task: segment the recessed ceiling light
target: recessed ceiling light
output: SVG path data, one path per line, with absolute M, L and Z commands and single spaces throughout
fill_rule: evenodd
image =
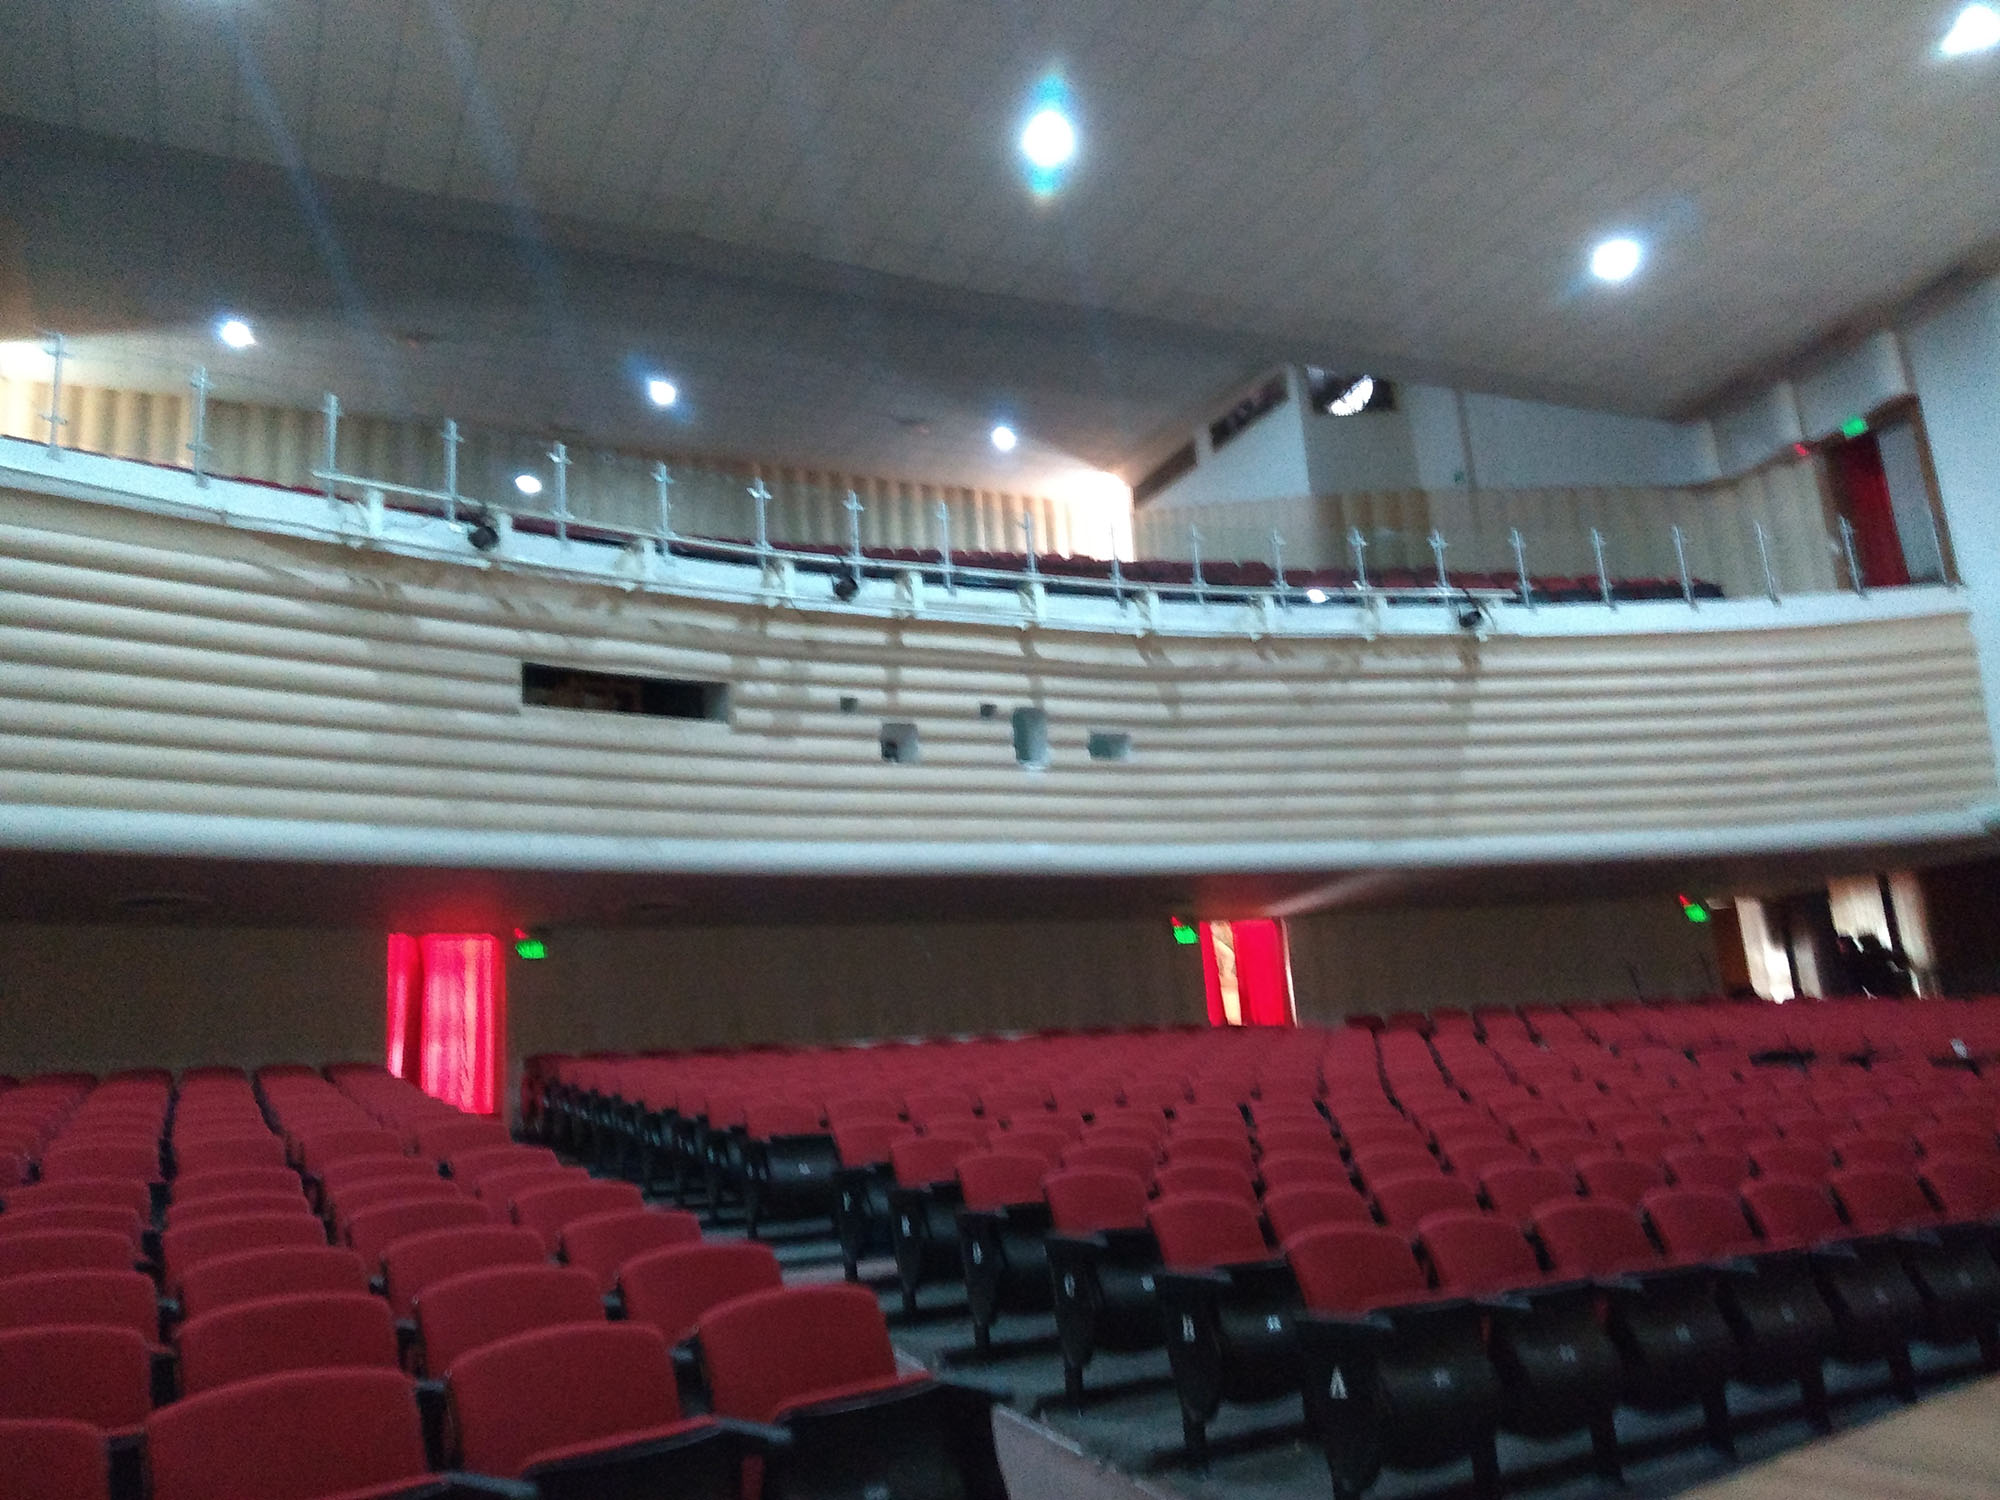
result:
M 514 477 L 515 488 L 524 496 L 535 496 L 542 492 L 543 484 L 540 478 L 531 473 L 522 472 Z
M 220 321 L 215 330 L 217 338 L 229 348 L 240 350 L 254 346 L 256 342 L 254 331 L 248 323 L 241 318 L 231 317 Z
M 1613 284 L 1621 283 L 1631 278 L 1640 267 L 1644 259 L 1644 247 L 1636 240 L 1625 236 L 1604 240 L 1591 251 L 1590 270 L 1600 280 Z
M 1030 116 L 1021 133 L 1019 144 L 1023 155 L 1033 167 L 1045 172 L 1055 171 L 1073 161 L 1077 148 L 1077 136 L 1074 124 L 1067 114 L 1056 104 L 1045 104 Z
M 678 391 L 674 382 L 662 377 L 652 377 L 647 380 L 646 390 L 649 401 L 656 407 L 661 408 L 673 407 L 678 398 Z
M 1316 605 L 1326 603 L 1329 597 L 1324 589 L 1317 587 L 1311 587 L 1306 590 L 1305 596 L 1308 602 Z
M 1972 3 L 1964 7 L 1939 45 L 1939 54 L 1949 59 L 1989 51 L 2000 45 L 2000 10 L 1987 3 Z
M 1375 393 L 1375 383 L 1373 377 L 1364 375 L 1328 403 L 1326 409 L 1329 414 L 1335 416 L 1349 416 L 1358 414 L 1365 409 Z
M 990 434 L 990 440 L 995 449 L 1004 453 L 1014 451 L 1018 442 L 1018 435 L 1012 427 L 1005 424 L 995 425 Z

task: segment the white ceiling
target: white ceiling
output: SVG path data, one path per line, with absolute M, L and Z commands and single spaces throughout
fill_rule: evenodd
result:
M 1236 341 L 1174 397 L 1204 393 L 1253 365 L 1252 347 L 1654 414 L 1684 413 L 1721 388 L 2000 245 L 2000 57 L 1936 60 L 1956 0 L 945 0 L 6 0 L 0 114 L 596 226 L 638 244 L 685 236 L 905 277 L 946 289 L 1162 321 Z M 1011 141 L 1035 81 L 1055 68 L 1071 87 L 1085 144 L 1066 190 L 1041 204 L 1019 182 Z M 1653 254 L 1639 280 L 1616 292 L 1584 284 L 1587 246 L 1612 230 L 1641 234 Z M 1171 418 L 1164 387 L 1089 440 Z

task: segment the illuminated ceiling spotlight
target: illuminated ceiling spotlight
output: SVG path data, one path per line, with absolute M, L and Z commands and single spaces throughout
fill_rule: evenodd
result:
M 1331 415 L 1339 417 L 1357 415 L 1366 409 L 1375 392 L 1374 377 L 1363 375 L 1328 402 L 1325 409 Z
M 663 377 L 655 376 L 649 378 L 646 383 L 646 393 L 649 401 L 654 407 L 664 409 L 673 407 L 678 399 L 678 389 L 674 382 Z
M 1939 56 L 1946 58 L 1956 58 L 1990 51 L 2000 45 L 2000 10 L 1988 3 L 1970 3 L 1963 8 L 1938 46 Z
M 216 325 L 215 334 L 218 340 L 231 349 L 242 350 L 254 346 L 257 341 L 253 330 L 247 321 L 233 316 L 222 320 Z
M 523 472 L 516 475 L 513 482 L 518 492 L 524 496 L 534 497 L 543 491 L 543 481 L 533 473 Z
M 1305 597 L 1308 602 L 1316 605 L 1325 604 L 1329 597 L 1326 591 L 1318 586 L 1308 588 L 1305 592 Z
M 1036 196 L 1047 197 L 1059 189 L 1078 152 L 1079 137 L 1070 107 L 1067 87 L 1059 76 L 1050 75 L 1038 85 L 1018 137 L 1018 147 L 1025 164 L 1028 184 Z
M 1645 254 L 1644 248 L 1638 240 L 1627 237 L 1615 237 L 1602 242 L 1593 248 L 1589 261 L 1591 273 L 1600 280 L 1609 284 L 1620 284 L 1630 279 L 1642 266 Z
M 1003 423 L 993 427 L 990 434 L 990 440 L 994 448 L 1003 453 L 1011 453 L 1018 445 L 1018 435 L 1012 427 Z

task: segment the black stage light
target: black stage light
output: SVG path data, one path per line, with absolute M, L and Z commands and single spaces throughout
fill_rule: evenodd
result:
M 860 579 L 857 571 L 851 564 L 841 565 L 834 575 L 832 585 L 832 592 L 835 598 L 843 602 L 850 602 L 857 596 L 860 586 Z

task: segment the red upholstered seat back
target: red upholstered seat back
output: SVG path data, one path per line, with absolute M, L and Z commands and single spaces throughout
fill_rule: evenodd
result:
M 1261 1159 L 1258 1170 L 1267 1192 L 1300 1185 L 1324 1185 L 1351 1186 L 1346 1166 L 1336 1152 L 1294 1151 L 1272 1152 Z
M 785 1408 L 810 1398 L 815 1392 L 896 1379 L 897 1369 L 884 1316 L 872 1290 L 843 1284 L 775 1289 L 736 1298 L 709 1311 L 699 1320 L 698 1331 L 717 1415 L 755 1421 L 771 1421 Z
M 1419 1235 L 1444 1290 L 1462 1294 L 1481 1294 L 1532 1285 L 1543 1279 L 1535 1253 L 1515 1223 L 1496 1217 L 1445 1211 L 1424 1220 Z
M 1273 1234 L 1281 1244 L 1298 1233 L 1329 1224 L 1373 1225 L 1373 1213 L 1366 1199 L 1345 1182 L 1320 1184 L 1304 1184 L 1268 1191 L 1262 1201 L 1262 1210 Z
M 630 1208 L 585 1216 L 567 1222 L 561 1230 L 560 1245 L 565 1261 L 596 1276 L 602 1289 L 608 1292 L 616 1285 L 620 1266 L 634 1257 L 656 1249 L 699 1241 L 702 1234 L 699 1217 L 688 1212 Z
M 1175 1269 L 1201 1269 L 1265 1259 L 1271 1254 L 1260 1229 L 1255 1208 L 1233 1197 L 1200 1193 L 1163 1197 L 1148 1210 L 1148 1222 L 1159 1242 L 1165 1264 Z
M 1664 1172 L 1656 1162 L 1603 1153 L 1592 1153 L 1578 1157 L 1575 1163 L 1577 1174 L 1591 1198 L 1607 1198 L 1633 1208 L 1651 1190 L 1665 1185 Z
M 506 1477 L 518 1476 L 540 1456 L 558 1450 L 631 1439 L 677 1423 L 681 1416 L 668 1344 L 655 1329 L 641 1322 L 547 1328 L 514 1335 L 470 1352 L 453 1364 L 448 1389 L 465 1469 Z
M 1039 1202 L 1042 1196 L 1041 1181 L 1051 1164 L 1040 1155 L 1008 1150 L 994 1150 L 969 1154 L 960 1158 L 955 1167 L 966 1207 L 976 1209 L 995 1209 L 1012 1204 Z
M 1531 1217 L 1537 1237 L 1547 1251 L 1556 1275 L 1567 1277 L 1609 1276 L 1659 1263 L 1659 1256 L 1631 1208 L 1603 1199 L 1575 1200 L 1542 1205 Z
M 151 1212 L 151 1189 L 145 1180 L 132 1177 L 81 1177 L 52 1182 L 44 1181 L 17 1188 L 6 1194 L 7 1212 L 13 1212 L 67 1205 L 93 1205 L 130 1208 L 143 1217 Z
M 347 1220 L 346 1233 L 349 1244 L 370 1268 L 378 1266 L 387 1247 L 399 1239 L 428 1231 L 492 1223 L 493 1215 L 489 1206 L 479 1200 L 461 1195 L 457 1197 L 391 1201 L 364 1209 Z
M 197 1197 L 173 1202 L 166 1211 L 165 1227 L 173 1228 L 207 1219 L 273 1213 L 311 1214 L 312 1210 L 300 1189 L 295 1186 L 287 1190 L 271 1191 L 253 1191 Z
M 1161 1167 L 1154 1173 L 1154 1183 L 1161 1196 L 1204 1195 L 1234 1197 L 1253 1207 L 1257 1201 L 1256 1185 L 1247 1168 L 1218 1161 L 1197 1160 Z
M 1846 1168 L 1830 1174 L 1828 1181 L 1852 1228 L 1859 1233 L 1872 1234 L 1937 1222 L 1940 1216 L 1913 1175 L 1913 1165 L 1906 1164 L 1901 1170 L 1873 1167 Z
M 1967 1158 L 1939 1156 L 1928 1159 L 1924 1164 L 1923 1177 L 1948 1218 L 1963 1221 L 1986 1219 L 2000 1214 L 2000 1159 Z
M 1479 1208 L 1476 1194 L 1468 1182 L 1431 1171 L 1379 1180 L 1371 1183 L 1372 1194 L 1389 1226 L 1412 1233 L 1429 1215 L 1446 1212 L 1477 1213 Z
M 415 1309 L 428 1372 L 443 1376 L 460 1354 L 522 1331 L 570 1323 L 598 1323 L 605 1319 L 602 1297 L 592 1276 L 576 1268 L 542 1265 L 504 1265 L 460 1273 L 430 1284 L 416 1300 Z
M 1711 1148 L 1679 1147 L 1668 1151 L 1663 1160 L 1676 1186 L 1694 1186 L 1731 1190 L 1751 1173 L 1747 1153 L 1722 1151 Z
M 1370 1225 L 1325 1225 L 1291 1236 L 1285 1243 L 1285 1254 L 1297 1278 L 1307 1307 L 1316 1312 L 1353 1313 L 1399 1302 L 1417 1300 L 1429 1295 L 1428 1280 L 1403 1236 L 1392 1230 Z
M 75 1269 L 131 1269 L 134 1262 L 134 1246 L 124 1234 L 99 1230 L 53 1230 L 0 1238 L 0 1279 L 41 1271 Z
M 397 1369 L 398 1351 L 393 1318 L 386 1300 L 369 1294 L 306 1292 L 239 1302 L 189 1319 L 177 1333 L 183 1390 L 189 1395 L 233 1382 L 288 1370 L 358 1366 Z
M 428 1285 L 462 1272 L 506 1265 L 537 1265 L 547 1260 L 540 1238 L 531 1231 L 498 1223 L 426 1232 L 397 1241 L 386 1250 L 383 1257 L 389 1303 L 398 1317 L 413 1317 L 415 1301 Z
M 1735 1193 L 1716 1189 L 1695 1187 L 1654 1189 L 1642 1201 L 1642 1208 L 1672 1260 L 1683 1262 L 1705 1261 L 1756 1251 L 1760 1246 Z
M 393 1370 L 340 1369 L 291 1372 L 240 1382 L 176 1401 L 154 1413 L 145 1424 L 153 1500 L 312 1500 L 424 1477 L 427 1471 L 421 1425 L 410 1381 Z
M 145 1339 L 132 1328 L 92 1324 L 44 1324 L 0 1332 L 0 1418 L 54 1418 L 87 1422 L 102 1430 L 136 1429 L 150 1411 L 150 1357 Z
M 1517 1164 L 1492 1167 L 1480 1174 L 1481 1189 L 1495 1212 L 1516 1219 L 1526 1219 L 1540 1204 L 1576 1195 L 1575 1174 L 1547 1164 Z
M 187 1273 L 182 1282 L 182 1309 L 190 1318 L 238 1302 L 305 1292 L 356 1293 L 368 1291 L 369 1273 L 362 1260 L 349 1249 L 329 1246 L 279 1246 L 245 1251 L 206 1260 Z
M 891 1144 L 890 1157 L 895 1178 L 900 1185 L 916 1187 L 953 1180 L 958 1159 L 978 1149 L 955 1137 L 924 1136 L 900 1138 Z
M 15 1500 L 109 1500 L 109 1456 L 104 1434 L 88 1423 L 60 1420 L 0 1420 L 0 1494 Z
M 284 1167 L 287 1162 L 282 1138 L 268 1132 L 259 1133 L 188 1139 L 176 1138 L 173 1147 L 177 1173 L 185 1175 L 220 1169 L 252 1167 Z
M 549 1185 L 514 1194 L 511 1213 L 517 1223 L 540 1234 L 551 1255 L 559 1248 L 561 1231 L 564 1224 L 587 1215 L 644 1208 L 644 1198 L 636 1184 L 620 1181 L 586 1180 Z
M 1053 1228 L 1066 1234 L 1088 1234 L 1111 1228 L 1142 1228 L 1146 1226 L 1147 1194 L 1145 1179 L 1134 1173 L 1115 1169 L 1075 1168 L 1052 1173 L 1043 1178 L 1042 1191 L 1051 1211 Z
M 892 1143 L 900 1139 L 913 1138 L 909 1127 L 892 1118 L 871 1118 L 840 1120 L 832 1127 L 837 1153 L 843 1166 L 854 1167 L 890 1161 Z
M 178 1287 L 188 1271 L 207 1260 L 253 1248 L 282 1246 L 323 1247 L 327 1243 L 324 1229 L 314 1217 L 288 1213 L 235 1216 L 206 1220 L 165 1230 L 161 1236 L 165 1284 L 170 1291 Z
M 54 1207 L 13 1210 L 0 1214 L 0 1241 L 38 1233 L 81 1231 L 114 1233 L 124 1236 L 136 1254 L 140 1242 L 142 1227 L 140 1216 L 127 1207 L 92 1205 L 59 1205 Z
M 155 1288 L 149 1277 L 135 1270 L 90 1270 L 42 1272 L 0 1280 L 0 1330 L 46 1324 L 99 1324 L 132 1329 L 150 1344 L 159 1338 L 159 1310 Z
M 642 1254 L 623 1263 L 619 1278 L 627 1319 L 651 1325 L 672 1345 L 689 1338 L 701 1316 L 713 1307 L 738 1296 L 779 1287 L 783 1283 L 778 1261 L 768 1246 L 747 1241 L 675 1245 Z
M 1773 1176 L 1755 1179 L 1740 1186 L 1741 1195 L 1765 1238 L 1774 1245 L 1795 1246 L 1841 1237 L 1847 1232 L 1822 1181 Z

